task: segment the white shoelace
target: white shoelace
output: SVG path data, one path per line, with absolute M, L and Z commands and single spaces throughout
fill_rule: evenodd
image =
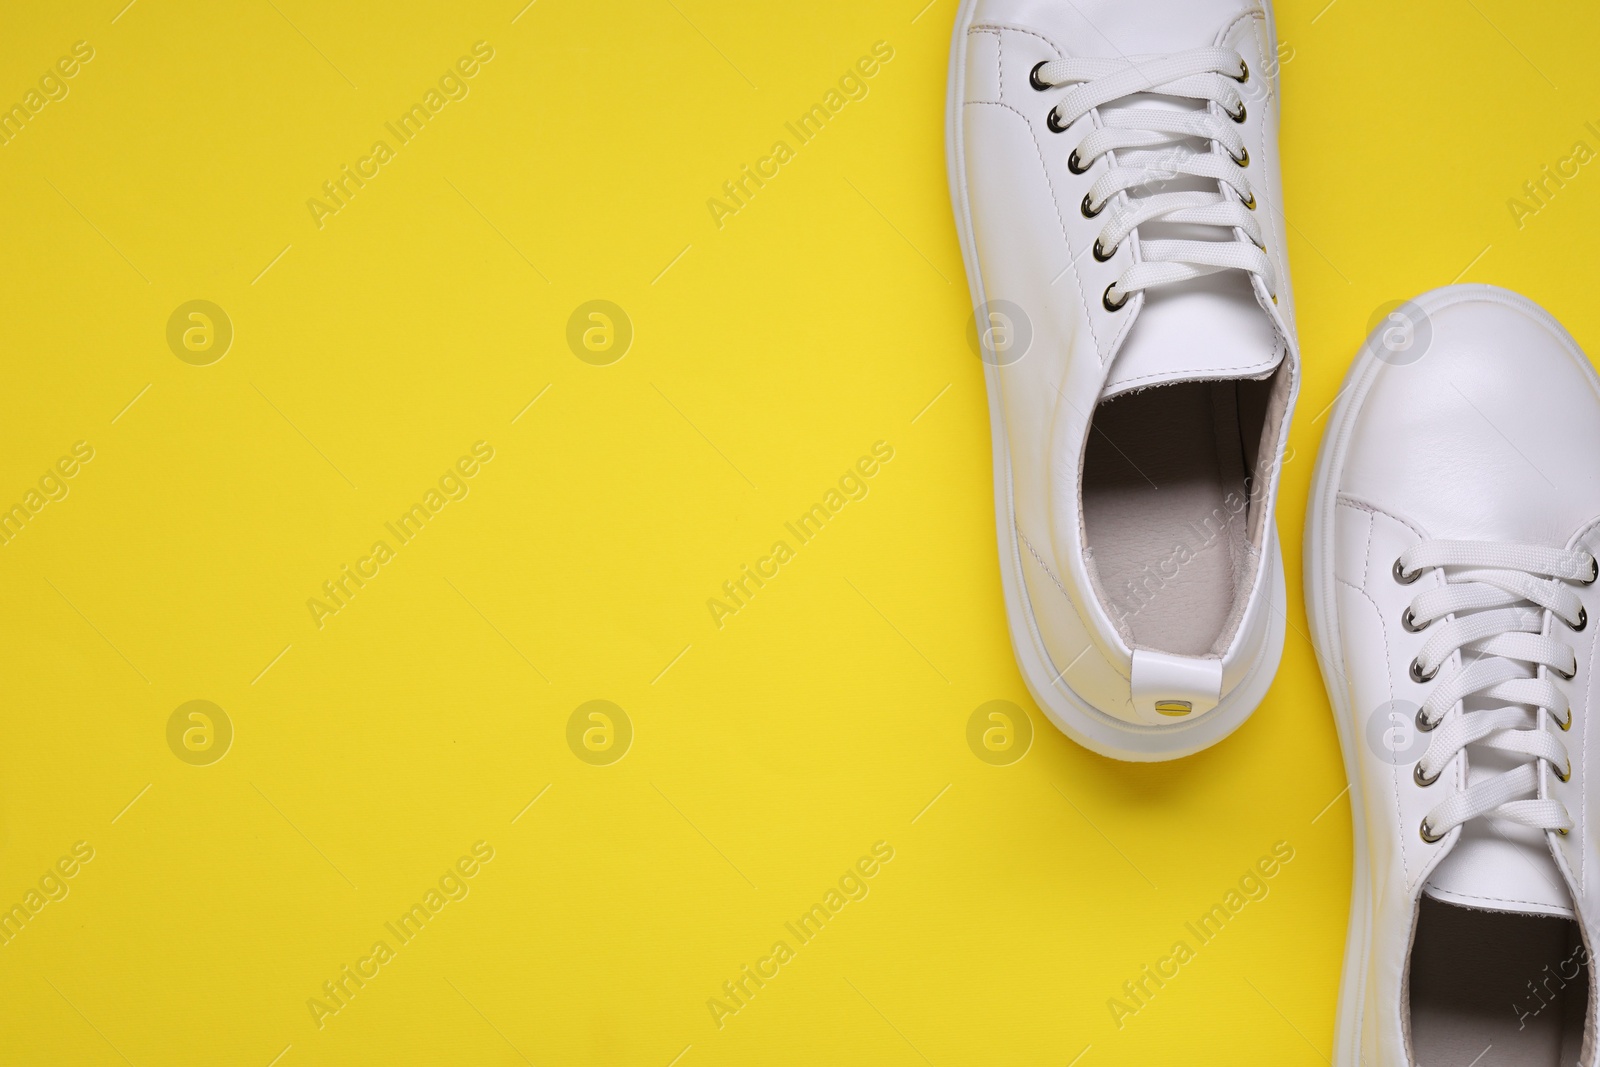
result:
M 1256 202 L 1246 171 L 1250 159 L 1238 126 L 1247 115 L 1239 87 L 1251 74 L 1237 50 L 1206 47 L 1165 55 L 1134 56 L 1123 59 L 1071 58 L 1041 63 L 1032 70 L 1029 80 L 1039 92 L 1073 86 L 1051 109 L 1048 126 L 1059 133 L 1092 111 L 1116 103 L 1117 107 L 1100 111 L 1098 126 L 1087 133 L 1069 159 L 1070 170 L 1080 174 L 1106 155 L 1112 164 L 1087 192 L 1079 208 L 1087 218 L 1113 205 L 1094 250 L 1097 258 L 1105 261 L 1142 224 L 1153 222 L 1219 228 L 1226 240 L 1140 239 L 1136 263 L 1106 290 L 1103 300 L 1108 309 L 1120 308 L 1135 292 L 1193 279 L 1223 270 L 1238 269 L 1260 276 L 1275 301 L 1276 279 L 1254 211 Z M 1203 110 L 1177 110 L 1135 99 L 1143 94 L 1203 102 Z M 1164 192 L 1158 190 L 1182 176 L 1216 182 L 1216 192 L 1198 189 Z
M 1577 668 L 1574 648 L 1549 633 L 1558 623 L 1579 631 L 1587 625 L 1587 615 L 1573 586 L 1592 584 L 1600 569 L 1592 554 L 1531 545 L 1438 540 L 1424 542 L 1404 552 L 1394 564 L 1394 578 L 1408 584 L 1429 568 L 1444 568 L 1446 584 L 1415 597 L 1401 622 L 1412 633 L 1427 629 L 1443 619 L 1410 666 L 1412 679 L 1427 683 L 1460 651 L 1462 664 L 1435 685 L 1417 715 L 1418 729 L 1437 732 L 1413 771 L 1418 784 L 1432 786 L 1452 760 L 1470 745 L 1526 757 L 1515 768 L 1460 789 L 1430 811 L 1421 824 L 1421 836 L 1430 843 L 1478 816 L 1507 819 L 1538 829 L 1566 833 L 1573 824 L 1564 805 L 1543 795 L 1540 762 L 1563 782 L 1571 775 L 1570 756 L 1550 727 L 1570 728 L 1572 707 L 1551 676 L 1571 679 Z M 1449 713 L 1469 698 L 1475 703 L 1505 702 L 1506 706 Z

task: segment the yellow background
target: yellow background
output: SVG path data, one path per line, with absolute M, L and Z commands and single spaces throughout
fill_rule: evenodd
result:
M 1298 593 L 1302 512 L 1323 414 L 1370 319 L 1385 304 L 1457 279 L 1498 282 L 1541 301 L 1591 350 L 1600 345 L 1593 262 L 1600 180 L 1585 169 L 1520 228 L 1506 203 L 1600 121 L 1599 12 L 1576 2 L 1283 3 L 1283 163 L 1306 376 L 1280 510 L 1292 604 L 1284 664 L 1267 702 L 1231 740 L 1174 765 L 1118 765 L 1069 744 L 1033 708 L 1011 660 L 997 571 L 987 410 L 945 180 L 943 92 L 954 0 L 804 4 L 655 0 L 419 5 L 108 0 L 11 8 L 0 36 L 0 104 L 18 100 L 80 39 L 95 55 L 1 152 L 0 504 L 14 504 L 80 439 L 96 454 L 0 553 L 6 716 L 0 759 L 0 905 L 13 905 L 79 840 L 95 855 L 0 953 L 0 1061 L 9 1064 L 935 1064 L 1319 1064 L 1329 1049 L 1352 860 L 1343 772 Z M 469 486 L 320 630 L 305 604 L 480 439 L 496 450 Z M 480 839 L 496 850 L 469 887 L 319 1030 L 307 1003 Z M 880 439 L 895 455 L 830 525 L 719 630 L 705 605 Z M 854 101 L 720 229 L 705 204 L 880 40 L 895 53 Z M 479 40 L 495 49 L 470 86 L 320 229 L 306 205 Z M 869 886 L 720 1030 L 706 1005 L 879 840 L 895 849 Z M 1106 1004 L 1281 840 L 1295 859 L 1139 1013 L 1116 1026 Z M 981 763 L 965 741 L 968 716 L 991 699 L 1021 703 L 1037 728 L 1031 751 L 1009 767 Z M 195 298 L 223 307 L 236 335 L 220 362 L 192 367 L 167 347 L 168 316 Z M 594 367 L 568 349 L 567 317 L 594 298 L 625 308 L 635 338 L 620 362 Z M 622 706 L 635 734 L 622 761 L 593 767 L 567 747 L 568 716 L 595 698 Z M 219 763 L 188 765 L 167 744 L 168 717 L 195 698 L 221 706 L 236 734 Z

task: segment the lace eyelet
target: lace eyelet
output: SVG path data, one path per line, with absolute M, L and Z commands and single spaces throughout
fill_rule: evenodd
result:
M 1407 572 L 1402 565 L 1401 558 L 1396 558 L 1392 570 L 1393 576 L 1398 583 L 1408 585 L 1413 583 L 1421 576 L 1422 570 Z
M 1103 250 L 1102 242 L 1098 239 L 1094 243 L 1092 252 L 1095 259 L 1099 262 L 1107 262 L 1114 257 L 1117 251 L 1116 246 L 1109 250 Z
M 1244 206 L 1251 211 L 1255 211 L 1257 207 L 1256 199 L 1252 191 L 1248 200 L 1244 202 Z
M 1418 786 L 1426 788 L 1437 782 L 1443 771 L 1430 777 L 1424 777 L 1421 767 L 1421 760 L 1414 767 L 1414 781 Z
M 1569 705 L 1565 720 L 1557 720 L 1559 728 L 1564 732 L 1570 730 L 1572 723 L 1572 710 Z
M 1241 101 L 1237 112 L 1227 111 L 1228 116 L 1235 124 L 1241 124 L 1245 122 L 1247 115 L 1247 110 L 1245 104 Z
M 1432 844 L 1442 840 L 1444 835 L 1434 835 L 1429 826 L 1428 820 L 1425 816 L 1419 825 L 1420 836 L 1425 843 Z
M 1065 132 L 1068 126 L 1061 124 L 1054 108 L 1052 108 L 1047 115 L 1046 125 L 1050 132 L 1058 134 Z
M 1565 772 L 1555 769 L 1552 763 L 1552 772 L 1559 781 L 1563 783 L 1570 782 L 1571 772 L 1570 758 Z
M 1229 153 L 1230 157 L 1236 165 L 1242 168 L 1248 167 L 1250 159 L 1247 148 L 1243 150 L 1242 156 L 1236 157 Z
M 1417 624 L 1412 609 L 1407 608 L 1401 618 L 1401 622 L 1403 629 L 1410 633 L 1417 633 L 1423 631 L 1431 624 L 1432 619 L 1427 623 L 1421 624 Z
M 1250 72 L 1247 63 L 1241 58 L 1240 74 L 1236 76 L 1230 75 L 1235 81 L 1242 84 L 1248 82 L 1250 77 Z
M 1600 576 L 1600 560 L 1591 555 L 1591 573 L 1587 580 L 1580 580 L 1580 584 L 1586 585 L 1593 585 Z
M 1421 670 L 1420 664 L 1418 659 L 1413 659 L 1410 665 L 1409 674 L 1412 681 L 1421 684 L 1431 681 L 1437 676 L 1438 670 L 1437 666 L 1433 671 L 1424 674 Z
M 1581 632 L 1586 628 L 1588 620 L 1586 609 L 1580 605 L 1580 611 L 1576 624 L 1568 624 L 1573 632 Z
M 1424 733 L 1432 732 L 1437 727 L 1438 723 L 1428 719 L 1425 714 L 1424 710 L 1419 708 L 1414 721 L 1419 732 Z
M 1104 210 L 1105 204 L 1103 203 L 1097 208 L 1092 207 L 1090 194 L 1085 194 L 1081 202 L 1080 207 L 1081 214 L 1086 218 L 1094 218 Z
M 1054 87 L 1049 84 L 1042 82 L 1039 77 L 1039 71 L 1046 65 L 1047 61 L 1041 61 L 1035 64 L 1029 73 L 1029 82 L 1032 88 L 1038 91 L 1047 91 Z
M 1111 299 L 1111 290 L 1115 287 L 1115 283 L 1107 286 L 1102 298 L 1102 302 L 1105 309 L 1111 312 L 1115 312 L 1121 309 L 1128 301 L 1131 297 L 1131 294 L 1125 294 L 1120 301 L 1113 303 Z
M 1560 670 L 1551 666 L 1550 670 L 1559 677 L 1565 680 L 1571 680 L 1575 678 L 1576 674 L 1576 668 L 1571 674 Z
M 1069 156 L 1067 161 L 1067 165 L 1069 172 L 1075 175 L 1081 175 L 1087 172 L 1088 168 L 1083 165 L 1076 149 L 1074 149 Z

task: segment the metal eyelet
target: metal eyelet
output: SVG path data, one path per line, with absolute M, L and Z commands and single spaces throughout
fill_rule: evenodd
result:
M 1225 111 L 1233 122 L 1237 124 L 1241 124 L 1246 120 L 1247 114 L 1247 109 L 1242 99 L 1237 112 Z
M 1257 207 L 1256 199 L 1252 191 L 1248 201 L 1244 201 L 1244 206 L 1251 211 L 1255 211 Z
M 1565 772 L 1556 770 L 1552 764 L 1552 771 L 1560 782 L 1565 783 L 1570 781 L 1571 773 L 1571 764 L 1569 758 L 1569 762 Z
M 1229 153 L 1230 157 L 1236 165 L 1242 168 L 1249 167 L 1250 158 L 1247 147 L 1241 156 L 1236 157 Z
M 1576 624 L 1568 623 L 1573 632 L 1581 632 L 1586 628 L 1588 620 L 1586 610 L 1580 604 L 1580 611 Z
M 1568 707 L 1565 720 L 1557 720 L 1559 728 L 1564 732 L 1570 730 L 1572 722 L 1572 708 Z
M 1099 262 L 1107 262 L 1116 255 L 1117 248 L 1115 247 L 1107 251 L 1103 249 L 1102 243 L 1098 238 L 1094 243 L 1092 252 L 1095 259 Z
M 1421 575 L 1421 570 L 1406 572 L 1399 557 L 1394 562 L 1392 573 L 1395 580 L 1401 584 L 1413 584 Z
M 1418 659 L 1413 659 L 1410 665 L 1409 674 L 1412 681 L 1420 684 L 1428 682 L 1434 679 L 1437 675 L 1439 668 L 1437 667 L 1429 673 L 1423 674 Z
M 1591 574 L 1587 580 L 1581 580 L 1579 584 L 1588 585 L 1593 585 L 1600 576 L 1600 560 L 1591 555 Z
M 1438 723 L 1427 718 L 1423 709 L 1419 708 L 1414 721 L 1419 732 L 1424 733 L 1432 732 L 1437 727 Z
M 1088 168 L 1082 165 L 1081 160 L 1076 149 L 1074 149 L 1069 156 L 1067 163 L 1068 168 L 1071 173 L 1075 175 L 1081 175 L 1087 172 Z
M 1102 298 L 1102 303 L 1106 310 L 1113 312 L 1120 310 L 1128 301 L 1131 297 L 1131 294 L 1125 294 L 1119 302 L 1112 303 L 1110 294 L 1116 283 L 1107 286 Z
M 1052 108 L 1047 115 L 1046 125 L 1050 132 L 1058 134 L 1065 132 L 1068 126 L 1061 124 L 1054 108 Z
M 1418 786 L 1427 787 L 1437 782 L 1443 770 L 1431 777 L 1424 777 L 1421 767 L 1420 759 L 1414 767 L 1414 781 Z
M 1551 667 L 1550 670 L 1555 674 L 1564 680 L 1572 680 L 1576 675 L 1576 664 L 1573 672 L 1571 673 L 1564 672 L 1557 668 Z
M 1241 73 L 1236 76 L 1228 76 L 1237 82 L 1242 84 L 1248 82 L 1250 77 L 1250 72 L 1247 63 L 1241 58 Z
M 1438 842 L 1445 835 L 1434 835 L 1429 826 L 1427 818 L 1425 816 L 1419 825 L 1419 830 L 1423 841 L 1430 844 Z
M 1029 82 L 1033 89 L 1037 91 L 1046 91 L 1054 87 L 1049 84 L 1042 82 L 1039 77 L 1039 71 L 1046 65 L 1047 61 L 1041 61 L 1035 64 L 1029 73 Z
M 1412 609 L 1408 607 L 1402 615 L 1401 620 L 1403 629 L 1410 633 L 1417 633 L 1426 629 L 1432 623 L 1417 624 Z
M 1081 202 L 1080 207 L 1081 214 L 1086 218 L 1094 218 L 1103 211 L 1105 207 L 1104 203 L 1097 208 L 1092 208 L 1090 194 L 1086 193 Z

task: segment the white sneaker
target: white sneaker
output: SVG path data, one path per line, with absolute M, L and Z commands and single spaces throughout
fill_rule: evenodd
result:
M 1216 743 L 1239 725 L 1263 699 L 1279 661 L 1283 637 L 1283 576 L 1272 516 L 1288 422 L 1299 379 L 1280 201 L 1276 44 L 1270 11 L 1251 0 L 965 0 L 955 23 L 948 105 L 948 159 L 954 208 L 976 310 L 970 339 L 984 361 L 990 401 L 1002 578 L 1014 647 L 1032 696 L 1066 735 L 1101 754 L 1128 760 L 1174 759 Z
M 1356 847 L 1353 899 L 1333 1060 L 1339 1067 L 1455 1064 L 1482 1067 L 1595 1064 L 1596 1009 L 1588 946 L 1600 943 L 1600 822 L 1600 797 L 1588 793 L 1585 778 L 1597 647 L 1589 616 L 1600 612 L 1595 554 L 1600 546 L 1600 382 L 1571 338 L 1548 314 L 1520 296 L 1486 285 L 1440 288 L 1400 307 L 1362 347 L 1331 416 L 1317 464 L 1306 531 L 1306 593 L 1313 637 L 1338 724 L 1351 791 Z

